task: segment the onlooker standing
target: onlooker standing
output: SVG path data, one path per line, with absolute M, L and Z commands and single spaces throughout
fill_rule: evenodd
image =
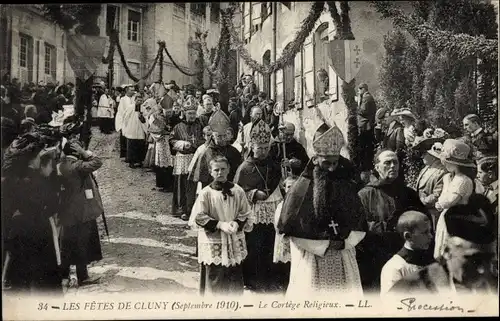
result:
M 373 96 L 369 93 L 367 84 L 362 82 L 358 87 L 359 102 L 357 120 L 359 143 L 361 166 L 361 171 L 370 171 L 373 167 L 372 162 L 374 154 L 374 137 L 375 117 L 377 109 Z
M 465 138 L 465 142 L 469 144 L 472 148 L 472 152 L 476 160 L 486 156 L 494 156 L 498 155 L 498 132 L 490 133 L 485 130 L 482 126 L 480 120 L 478 116 L 474 114 L 470 114 L 464 117 L 463 122 L 464 128 L 466 132 Z
M 104 211 L 98 188 L 92 173 L 102 166 L 102 161 L 90 151 L 86 151 L 75 141 L 65 143 L 63 150 L 64 155 L 57 167 L 59 173 L 63 178 L 64 193 L 62 210 L 59 216 L 62 225 L 61 240 L 62 268 L 63 278 L 68 280 L 70 272 L 70 265 L 76 265 L 76 271 L 79 285 L 93 283 L 97 279 L 90 279 L 87 267 L 90 262 L 101 260 L 102 256 L 99 233 L 96 220 Z

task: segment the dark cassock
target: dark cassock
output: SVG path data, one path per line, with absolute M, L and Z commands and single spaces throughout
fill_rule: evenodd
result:
M 123 128 L 126 120 L 123 116 L 131 114 L 127 111 L 135 106 L 134 98 L 132 95 L 133 92 L 128 92 L 128 88 L 134 88 L 134 85 L 127 85 L 123 87 L 128 93 L 121 98 L 117 108 L 117 112 L 115 118 L 115 130 L 120 133 L 119 143 L 120 145 L 120 158 L 126 158 L 127 154 L 126 150 L 127 148 L 127 140 L 123 133 Z
M 280 286 L 278 277 L 286 272 L 281 265 L 273 263 L 273 256 L 275 237 L 274 217 L 277 206 L 283 200 L 279 184 L 281 177 L 281 169 L 279 164 L 275 163 L 269 155 L 271 136 L 270 127 L 261 119 L 251 128 L 250 135 L 251 152 L 249 156 L 239 167 L 235 176 L 234 183 L 242 187 L 246 193 L 252 208 L 252 219 L 255 225 L 252 231 L 247 234 L 248 257 L 243 264 L 245 286 L 256 291 L 263 292 L 278 290 Z
M 353 178 L 348 160 L 340 156 L 340 151 L 345 142 L 340 129 L 323 124 L 319 127 L 314 136 L 313 147 L 315 155 L 313 159 L 314 167 L 306 170 L 291 187 L 285 198 L 277 226 L 279 232 L 290 238 L 291 269 L 287 295 L 298 296 L 321 293 L 362 294 L 361 280 L 356 258 L 355 246 L 363 239 L 367 227 L 363 208 L 357 192 L 357 185 Z
M 210 118 L 211 118 L 214 113 L 213 108 L 214 108 L 214 104 L 212 99 L 209 95 L 209 97 L 203 100 L 203 111 L 201 115 L 199 116 L 199 120 L 203 127 L 207 126 L 209 123 Z
M 396 230 L 397 221 L 399 218 L 396 214 L 402 214 L 405 209 L 412 209 L 427 214 L 432 223 L 432 218 L 420 200 L 417 192 L 407 186 L 399 179 L 387 180 L 372 176 L 370 182 L 358 192 L 365 211 L 369 229 L 366 236 L 357 248 L 358 263 L 363 284 L 364 291 L 373 291 L 378 292 L 380 288 L 380 276 L 383 265 L 395 254 L 400 250 L 404 243 L 402 236 Z M 396 157 L 392 151 L 385 151 L 378 158 L 386 157 L 383 154 L 391 153 L 392 157 Z
M 467 205 L 455 205 L 449 209 L 444 217 L 450 238 L 448 240 L 444 256 L 439 262 L 431 264 L 422 269 L 399 280 L 388 292 L 399 296 L 404 295 L 442 295 L 446 296 L 463 295 L 492 295 L 497 296 L 498 276 L 492 273 L 492 259 L 495 254 L 495 240 L 499 237 L 495 232 L 493 208 L 482 195 L 475 195 Z
M 274 161 L 280 164 L 286 159 L 289 163 L 292 174 L 297 176 L 303 172 L 309 162 L 309 158 L 305 149 L 294 137 L 295 127 L 292 123 L 286 122 L 283 129 L 280 133 L 280 136 L 272 142 L 270 154 Z
M 189 166 L 192 159 L 197 148 L 204 143 L 202 130 L 202 126 L 196 118 L 196 105 L 191 100 L 187 100 L 184 104 L 184 108 L 185 120 L 175 126 L 171 132 L 169 141 L 175 154 L 173 164 L 174 186 L 172 207 L 173 215 L 180 217 L 185 220 L 189 219 L 189 214 L 191 210 L 188 203 L 190 193 L 195 193 L 192 186 L 188 185 Z
M 154 113 L 149 117 L 150 124 L 148 129 L 151 136 L 154 141 L 154 149 L 155 153 L 154 158 L 154 169 L 156 177 L 156 185 L 157 187 L 166 191 L 172 191 L 173 183 L 173 179 L 172 175 L 173 169 L 173 159 L 169 141 L 170 133 L 172 128 L 169 124 L 170 118 L 172 114 L 172 109 L 164 109 L 162 108 Z
M 213 179 L 210 174 L 210 161 L 218 156 L 223 156 L 227 158 L 230 164 L 230 171 L 227 180 L 233 182 L 236 171 L 241 163 L 241 156 L 238 150 L 234 147 L 230 145 L 226 138 L 226 131 L 230 126 L 230 121 L 227 115 L 221 110 L 214 112 L 208 123 L 213 132 L 212 137 L 205 151 L 197 159 L 190 174 L 188 179 L 196 183 L 200 182 L 202 188 L 208 185 Z
M 142 163 L 146 154 L 146 136 L 147 128 L 146 121 L 140 110 L 143 101 L 143 97 L 136 97 L 134 104 L 125 111 L 123 117 L 124 121 L 122 131 L 123 135 L 127 138 L 127 145 L 126 160 L 129 164 L 129 166 L 133 168 L 142 166 Z

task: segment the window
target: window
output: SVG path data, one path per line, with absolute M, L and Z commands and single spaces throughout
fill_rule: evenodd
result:
M 328 89 L 328 73 L 329 67 L 328 62 L 328 58 L 325 52 L 326 46 L 329 40 L 328 31 L 328 23 L 324 23 L 319 26 L 314 35 L 314 80 L 316 97 L 316 101 L 319 102 L 323 101 L 326 98 L 325 93 Z
M 140 27 L 141 15 L 138 11 L 129 10 L 128 13 L 128 31 L 127 36 L 128 34 L 128 40 L 138 42 L 139 40 L 139 32 Z
M 261 5 L 261 22 L 264 22 L 267 18 L 267 17 L 271 16 L 272 12 L 272 7 L 273 3 L 271 2 L 262 2 Z
M 44 64 L 44 70 L 46 75 L 52 75 L 55 79 L 56 61 L 56 56 L 55 47 L 49 44 L 45 43 Z
M 267 94 L 267 97 L 271 98 L 271 74 L 264 74 L 263 77 L 263 89 L 262 91 Z M 263 64 L 266 65 L 270 65 L 271 61 L 271 52 L 272 51 L 268 50 L 264 53 L 263 58 Z
M 283 91 L 285 106 L 285 110 L 289 104 L 293 101 L 294 101 L 295 95 L 295 59 L 294 59 L 291 64 L 288 65 L 284 67 L 283 72 Z M 290 47 L 291 43 L 289 43 L 285 48 L 285 50 Z
M 173 10 L 174 17 L 180 18 L 183 19 L 185 18 L 185 3 L 181 2 L 183 3 L 175 3 L 174 6 L 174 12 Z
M 219 20 L 220 12 L 220 3 L 212 2 L 211 7 L 212 5 L 211 12 L 211 21 L 216 22 L 220 21 Z
M 120 8 L 116 6 L 110 5 L 107 6 L 106 21 L 106 35 L 110 35 L 111 30 L 116 29 L 118 29 L 120 24 Z
M 30 37 L 25 35 L 20 35 L 20 58 L 19 56 L 20 63 L 20 67 L 28 68 L 28 50 L 30 42 Z
M 206 3 L 191 3 L 191 12 L 194 14 L 200 15 L 204 17 L 206 13 Z

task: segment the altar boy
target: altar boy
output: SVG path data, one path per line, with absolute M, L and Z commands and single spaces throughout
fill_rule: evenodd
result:
M 251 231 L 252 225 L 249 219 L 250 209 L 244 190 L 239 186 L 226 180 L 230 170 L 228 160 L 224 157 L 216 157 L 210 163 L 210 173 L 214 180 L 211 184 L 202 189 L 193 207 L 189 223 L 190 227 L 198 227 L 198 261 L 201 265 L 200 294 L 225 295 L 243 294 L 243 272 L 241 264 L 247 255 L 247 250 L 244 231 Z

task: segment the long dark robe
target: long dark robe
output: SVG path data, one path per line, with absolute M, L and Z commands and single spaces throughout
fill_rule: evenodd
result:
M 259 223 L 254 225 L 253 230 L 246 234 L 247 247 L 248 253 L 247 257 L 243 263 L 243 272 L 245 285 L 257 291 L 271 291 L 279 287 L 279 281 L 276 277 L 278 268 L 273 262 L 273 254 L 276 231 L 273 224 L 261 224 Z M 263 179 L 258 172 L 256 167 L 265 178 L 267 173 L 267 183 L 268 195 L 272 193 L 278 186 L 281 179 L 281 171 L 280 166 L 269 157 L 263 160 L 255 160 L 251 154 L 240 166 L 237 171 L 234 179 L 234 183 L 242 187 L 245 191 L 250 202 L 255 203 L 254 197 L 257 190 L 266 192 L 266 185 Z
M 146 151 L 146 141 L 143 139 L 127 139 L 126 160 L 128 163 L 133 164 L 142 164 L 143 161 L 145 157 Z
M 121 131 L 120 132 L 119 142 L 120 146 L 120 158 L 126 158 L 127 154 L 127 138 L 124 136 L 123 135 Z
M 7 217 L 2 220 L 4 232 L 4 249 L 10 252 L 11 260 L 7 273 L 7 279 L 10 283 L 13 291 L 27 291 L 31 289 L 37 291 L 62 293 L 61 283 L 62 279 L 57 262 L 52 233 L 49 218 L 58 212 L 59 201 L 58 192 L 59 184 L 51 178 L 41 176 L 38 172 L 31 169 L 26 169 L 23 178 L 7 178 L 2 187 L 2 194 L 9 193 L 2 198 L 9 203 L 1 205 L 7 207 L 2 211 Z
M 304 147 L 293 138 L 291 142 L 285 143 L 286 154 L 286 158 L 290 160 L 291 159 L 295 158 L 301 161 L 300 166 L 291 168 L 293 175 L 300 175 L 304 170 L 309 161 L 309 158 L 306 151 Z M 285 155 L 283 147 L 283 143 L 278 141 L 274 141 L 271 146 L 270 154 L 276 163 L 280 164 L 285 157 Z
M 332 172 L 328 172 L 316 167 L 312 170 L 308 169 L 292 186 L 285 198 L 277 228 L 280 232 L 288 236 L 319 240 L 327 240 L 344 241 L 349 235 L 351 231 L 367 231 L 366 218 L 362 204 L 357 192 L 357 185 L 342 165 Z M 330 226 L 332 221 L 338 226 L 334 229 Z
M 383 223 L 386 227 L 383 232 L 379 232 L 373 229 L 369 230 L 364 238 L 357 247 L 357 258 L 360 271 L 361 279 L 364 291 L 371 291 L 376 292 L 380 290 L 380 276 L 383 265 L 395 254 L 400 250 L 404 243 L 402 236 L 395 229 L 400 215 L 407 209 L 415 209 L 427 215 L 432 223 L 432 217 L 421 202 L 417 193 L 399 180 L 392 183 L 384 183 L 373 176 L 371 182 L 358 192 L 367 216 L 367 222 L 377 222 L 376 225 Z M 434 248 L 431 243 L 430 249 Z
M 172 154 L 176 153 L 187 154 L 194 154 L 197 148 L 204 143 L 201 123 L 197 119 L 194 123 L 181 122 L 175 126 L 170 134 L 169 142 L 173 148 L 177 141 L 188 141 L 192 143 L 190 148 L 179 151 L 172 149 Z M 191 210 L 189 200 L 196 191 L 196 184 L 188 182 L 188 173 L 186 172 L 185 174 L 173 175 L 174 179 L 172 211 L 174 216 L 189 215 Z

